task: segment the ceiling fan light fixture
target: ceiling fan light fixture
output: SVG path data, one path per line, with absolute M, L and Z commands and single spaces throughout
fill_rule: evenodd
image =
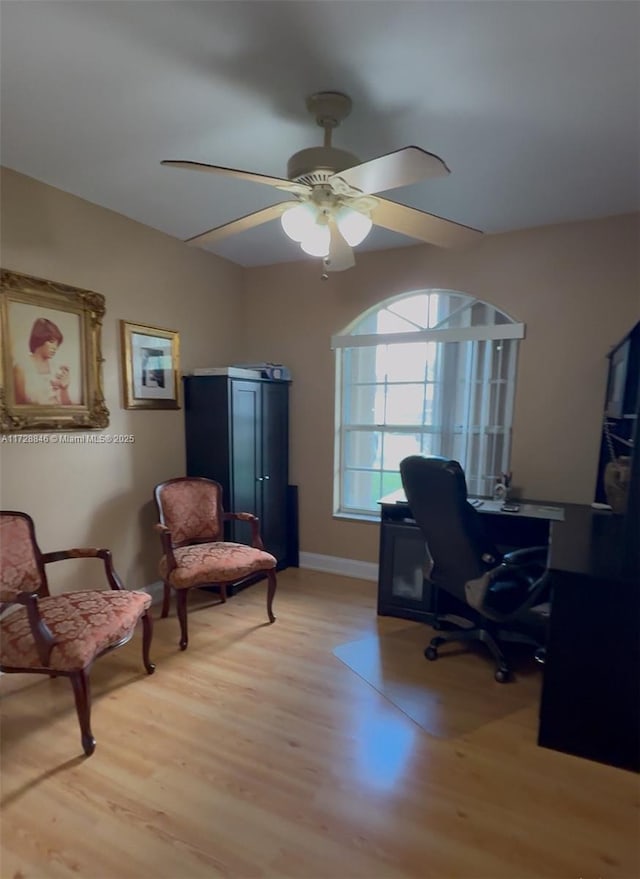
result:
M 373 223 L 369 216 L 346 205 L 342 205 L 335 213 L 335 220 L 341 234 L 347 243 L 352 247 L 359 245 L 367 236 L 372 228 Z
M 310 230 L 306 232 L 304 237 L 300 244 L 302 250 L 309 255 L 323 258 L 328 256 L 330 247 L 330 231 L 329 227 L 326 223 L 314 223 Z
M 295 206 L 286 210 L 281 216 L 281 224 L 284 231 L 291 240 L 299 243 L 314 233 L 314 228 L 317 222 L 318 212 L 317 208 L 312 204 L 308 202 L 295 205 Z

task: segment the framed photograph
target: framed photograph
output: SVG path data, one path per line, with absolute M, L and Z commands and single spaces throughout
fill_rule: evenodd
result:
M 0 268 L 0 327 L 2 342 L 0 361 L 0 432 L 95 429 L 107 427 L 109 423 L 109 412 L 105 404 L 102 387 L 101 331 L 106 302 L 101 294 Z
M 165 330 L 160 328 L 120 321 L 124 407 L 128 409 L 179 409 L 179 336 L 177 331 Z

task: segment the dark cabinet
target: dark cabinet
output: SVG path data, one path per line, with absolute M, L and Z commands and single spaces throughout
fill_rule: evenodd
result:
M 634 450 L 638 440 L 638 422 L 640 406 L 640 322 L 608 353 L 609 365 L 607 387 L 604 405 L 604 417 L 595 494 L 595 500 L 599 502 L 611 503 L 612 499 L 607 495 L 606 474 L 607 465 L 616 460 L 625 462 L 629 468 L 640 466 L 637 455 Z M 615 511 L 615 496 L 612 503 Z
M 430 561 L 425 541 L 421 531 L 410 521 L 394 521 L 390 515 L 384 523 L 380 537 L 379 583 L 378 594 L 378 614 L 416 620 L 429 623 L 433 620 L 432 595 L 431 585 L 427 577 Z
M 570 572 L 553 571 L 553 606 L 543 685 L 538 743 L 545 747 L 615 766 L 640 772 L 640 682 L 637 671 L 640 666 L 640 639 L 638 629 L 638 584 L 611 577 L 590 577 Z
M 184 394 L 187 467 L 187 475 L 208 477 L 223 485 L 225 509 L 237 512 L 251 512 L 259 517 L 262 537 L 266 549 L 278 558 L 279 567 L 286 567 L 290 540 L 288 506 L 288 467 L 289 453 L 288 382 L 263 379 L 242 379 L 216 375 L 184 377 Z M 228 539 L 247 543 L 250 533 L 246 522 L 229 523 Z
M 625 572 L 636 577 L 640 576 L 640 454 L 638 450 L 640 434 L 640 321 L 608 354 L 609 364 L 608 379 L 604 409 L 604 418 L 594 500 L 610 504 L 615 514 L 623 514 L 625 523 L 626 537 L 624 547 Z
M 538 743 L 543 746 L 622 768 L 640 771 L 640 626 L 639 570 L 631 568 L 627 550 L 629 539 L 626 517 L 581 506 L 568 506 L 566 522 L 553 522 L 549 564 L 553 593 L 549 636 L 545 660 Z

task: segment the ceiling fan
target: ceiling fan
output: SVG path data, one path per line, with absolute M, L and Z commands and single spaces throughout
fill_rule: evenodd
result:
M 355 265 L 352 248 L 364 241 L 374 224 L 437 246 L 450 247 L 469 243 L 482 234 L 477 230 L 383 198 L 375 193 L 412 184 L 424 179 L 446 175 L 451 172 L 441 158 L 416 146 L 409 146 L 365 162 L 349 152 L 331 146 L 332 132 L 351 111 L 352 101 L 347 95 L 336 92 L 319 92 L 307 98 L 307 108 L 324 130 L 324 146 L 304 149 L 292 155 L 287 164 L 287 179 L 193 161 L 165 160 L 160 164 L 173 167 L 186 168 L 253 181 L 274 187 L 293 196 L 293 200 L 275 204 L 187 239 L 187 243 L 194 245 L 209 244 L 280 217 L 284 232 L 299 244 L 305 253 L 322 258 L 325 271 L 342 271 Z

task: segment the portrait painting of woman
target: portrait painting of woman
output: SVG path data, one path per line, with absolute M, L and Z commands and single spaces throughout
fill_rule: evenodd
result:
M 79 340 L 80 329 L 78 315 L 70 313 L 12 301 L 10 310 L 13 368 L 14 400 L 16 405 L 67 406 L 82 404 L 80 347 Z
M 18 432 L 104 429 L 110 422 L 102 385 L 102 357 L 101 342 L 102 322 L 106 309 L 104 295 L 95 291 L 72 286 L 63 282 L 27 275 L 0 267 L 0 434 Z

